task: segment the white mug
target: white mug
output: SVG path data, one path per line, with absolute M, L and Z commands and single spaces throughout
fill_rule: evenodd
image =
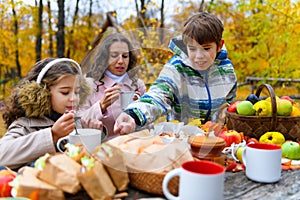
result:
M 122 110 L 125 110 L 128 105 L 132 102 L 133 102 L 133 98 L 135 97 L 139 98 L 140 97 L 139 95 L 134 92 L 136 91 L 123 91 L 121 92 L 120 93 L 120 101 Z
M 101 130 L 97 129 L 91 129 L 85 128 L 87 129 L 77 129 L 78 134 L 77 135 L 75 130 L 73 131 L 68 135 L 59 139 L 56 144 L 57 145 L 57 149 L 61 152 L 63 152 L 62 148 L 61 147 L 61 143 L 66 141 L 66 139 L 68 143 L 73 144 L 82 143 L 82 144 L 89 153 L 92 153 L 97 146 L 101 144 L 102 133 L 103 134 L 104 134 Z
M 246 168 L 245 172 L 247 177 L 252 180 L 258 182 L 267 183 L 271 183 L 279 181 L 281 177 L 281 164 L 282 150 L 280 146 L 272 144 L 262 143 L 252 143 L 247 145 L 242 154 L 243 163 Z
M 225 167 L 217 163 L 211 161 L 201 160 L 199 161 L 189 161 L 182 164 L 181 167 L 168 172 L 164 178 L 162 186 L 163 192 L 167 199 L 172 200 L 197 200 L 201 199 L 210 200 L 222 200 L 224 197 L 224 181 Z M 170 193 L 167 186 L 169 181 L 175 176 L 179 176 L 179 196 L 175 196 Z

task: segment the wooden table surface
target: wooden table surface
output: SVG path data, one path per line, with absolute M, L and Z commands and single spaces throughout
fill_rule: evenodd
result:
M 225 175 L 224 196 L 224 200 L 300 200 L 300 170 L 289 170 L 287 171 L 282 171 L 281 179 L 278 183 L 266 184 L 254 182 L 248 179 L 245 175 L 244 171 L 234 173 L 232 172 L 226 172 Z M 151 195 L 133 188 L 129 188 L 128 192 L 129 196 L 124 200 L 131 200 L 135 199 L 148 198 L 158 197 L 160 196 Z M 163 197 L 159 197 L 163 199 Z

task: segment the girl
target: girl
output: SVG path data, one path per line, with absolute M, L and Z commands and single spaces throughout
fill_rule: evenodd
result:
M 7 131 L 0 141 L 0 165 L 15 169 L 28 164 L 34 161 L 38 158 L 46 153 L 56 153 L 56 143 L 58 139 L 71 133 L 75 129 L 74 113 L 74 109 L 85 101 L 85 97 L 89 94 L 90 90 L 86 82 L 81 76 L 82 73 L 79 64 L 73 60 L 66 58 L 59 58 L 57 59 L 49 58 L 40 61 L 35 64 L 33 68 L 28 74 L 14 89 L 6 106 L 3 114 L 3 118 L 7 127 Z M 89 120 L 88 123 L 82 123 L 83 127 L 102 129 L 102 122 Z
M 106 37 L 94 51 L 95 59 L 91 66 L 91 68 L 87 73 L 87 77 L 91 77 L 89 81 L 93 88 L 93 93 L 88 99 L 83 108 L 83 120 L 87 117 L 93 117 L 99 120 L 102 120 L 103 124 L 107 129 L 109 139 L 116 136 L 113 131 L 113 126 L 116 119 L 122 111 L 120 103 L 120 92 L 129 91 L 134 91 L 139 95 L 145 94 L 146 88 L 143 81 L 135 77 L 134 68 L 137 63 L 137 58 L 133 50 L 133 46 L 126 37 L 119 33 L 114 33 Z

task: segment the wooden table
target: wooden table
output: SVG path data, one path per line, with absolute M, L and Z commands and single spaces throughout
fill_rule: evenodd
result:
M 244 171 L 234 173 L 232 172 L 226 172 L 225 175 L 224 196 L 224 200 L 286 200 L 300 200 L 300 170 L 290 170 L 288 171 L 282 171 L 282 176 L 280 181 L 276 183 L 270 184 L 265 184 L 254 182 L 248 179 L 245 175 Z M 130 200 L 144 198 L 149 198 L 158 197 L 138 190 L 130 187 L 128 191 L 129 195 L 125 200 Z

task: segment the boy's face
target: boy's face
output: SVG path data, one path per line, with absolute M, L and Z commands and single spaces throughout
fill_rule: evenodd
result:
M 222 39 L 218 47 L 215 42 L 213 42 L 200 45 L 196 41 L 192 40 L 187 43 L 187 46 L 188 56 L 193 66 L 192 67 L 197 70 L 207 70 L 213 63 L 215 59 L 217 54 L 221 49 L 223 45 L 224 41 Z
M 62 78 L 54 85 L 50 87 L 51 99 L 52 109 L 57 112 L 61 114 L 65 113 L 66 110 L 74 110 L 77 105 L 78 105 L 79 101 L 79 95 L 80 87 L 78 77 L 74 75 L 67 75 Z

